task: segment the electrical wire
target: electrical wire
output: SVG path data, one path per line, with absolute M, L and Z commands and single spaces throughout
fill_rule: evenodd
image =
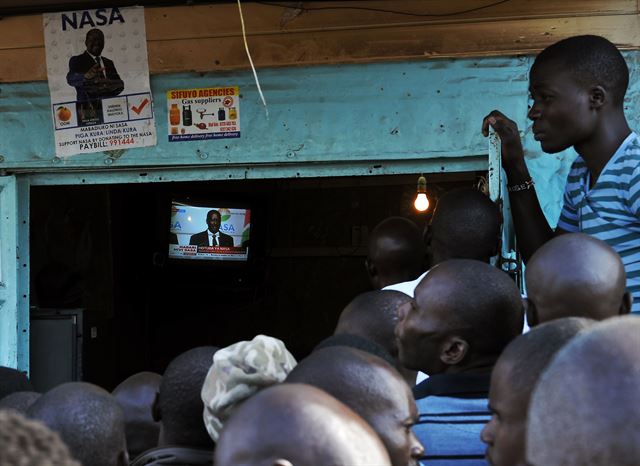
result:
M 464 10 L 446 13 L 417 13 L 406 11 L 393 10 L 367 7 L 347 6 L 319 7 L 312 7 L 296 6 L 289 4 L 276 3 L 272 2 L 259 1 L 253 2 L 261 5 L 285 8 L 292 8 L 307 12 L 325 10 L 356 10 L 395 14 L 407 16 L 422 17 L 449 17 L 479 11 L 513 1 L 511 0 L 501 0 L 489 4 Z
M 259 82 L 257 74 L 248 46 L 245 26 L 241 4 L 241 0 L 237 0 L 240 18 L 244 44 L 246 53 L 249 60 L 257 87 L 260 97 L 264 106 L 267 119 L 269 118 L 269 114 L 267 104 Z

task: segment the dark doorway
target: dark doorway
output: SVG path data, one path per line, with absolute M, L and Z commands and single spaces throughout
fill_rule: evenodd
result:
M 200 345 L 224 346 L 262 333 L 282 339 L 297 359 L 306 356 L 318 342 L 333 332 L 340 311 L 357 294 L 370 289 L 364 266 L 368 234 L 379 221 L 396 214 L 410 218 L 422 226 L 430 214 L 418 214 L 412 206 L 416 193 L 417 175 L 197 182 L 77 186 L 41 186 L 31 188 L 31 300 L 32 308 L 84 308 L 83 379 L 111 389 L 126 376 L 145 369 L 162 373 L 168 362 L 183 350 Z M 171 199 L 178 197 L 249 205 L 252 211 L 250 257 L 248 263 L 227 265 L 167 259 Z M 428 192 L 433 203 L 447 189 L 476 184 L 482 173 L 428 175 Z

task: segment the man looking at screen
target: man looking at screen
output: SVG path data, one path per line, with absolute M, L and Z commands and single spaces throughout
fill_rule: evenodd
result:
M 207 212 L 206 222 L 208 227 L 205 231 L 192 235 L 190 238 L 189 244 L 198 246 L 198 248 L 203 247 L 217 246 L 230 247 L 234 247 L 233 239 L 231 236 L 219 231 L 221 223 L 221 213 L 217 210 L 211 210 Z

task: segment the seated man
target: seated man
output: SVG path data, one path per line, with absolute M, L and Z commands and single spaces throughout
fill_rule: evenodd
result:
M 528 263 L 525 272 L 527 287 L 527 318 L 530 326 L 559 318 L 573 316 L 602 320 L 606 318 L 629 313 L 632 306 L 632 296 L 626 289 L 626 278 L 625 269 L 619 255 L 606 242 L 582 233 L 562 234 L 549 241 L 537 250 Z
M 0 410 L 0 452 L 0 464 L 9 466 L 20 465 L 80 466 L 73 458 L 68 448 L 56 433 L 48 428 L 41 422 L 29 419 L 17 412 L 9 410 L 5 411 Z
M 281 384 L 263 390 L 242 404 L 224 427 L 215 452 L 215 466 L 309 466 L 332 465 L 365 465 L 390 466 L 389 457 L 378 437 L 368 424 L 350 409 L 323 391 L 307 385 Z
M 133 459 L 143 452 L 157 446 L 161 424 L 153 420 L 152 407 L 162 379 L 161 375 L 151 372 L 140 372 L 129 377 L 119 384 L 111 393 L 122 408 L 125 415 L 125 428 L 129 457 Z
M 424 450 L 410 429 L 417 417 L 415 403 L 409 387 L 396 370 L 383 360 L 369 353 L 348 347 L 331 347 L 316 351 L 300 362 L 287 378 L 285 382 L 309 384 L 322 389 L 350 408 L 370 424 L 380 437 L 388 452 L 393 466 L 417 465 L 417 459 L 423 454 Z
M 425 267 L 425 250 L 420 230 L 412 220 L 401 217 L 390 217 L 379 223 L 373 230 L 369 239 L 368 250 L 368 255 L 365 263 L 372 286 L 376 289 L 380 289 L 388 285 L 414 279 L 422 273 Z
M 489 397 L 489 405 L 493 415 L 490 421 L 482 430 L 481 439 L 487 444 L 486 459 L 493 466 L 525 465 L 525 447 L 527 410 L 533 390 L 538 379 L 555 354 L 571 339 L 580 332 L 595 323 L 595 320 L 573 317 L 560 319 L 538 326 L 531 331 L 518 337 L 507 346 L 496 363 L 492 373 Z
M 204 346 L 191 349 L 179 355 L 170 362 L 165 371 L 152 408 L 154 420 L 159 421 L 161 425 L 158 443 L 158 447 L 145 452 L 134 461 L 133 466 L 168 464 L 211 465 L 213 445 L 202 419 L 204 406 L 200 397 L 201 389 L 217 348 L 210 346 Z
M 400 361 L 410 369 L 422 371 L 431 377 L 413 388 L 421 418 L 414 428 L 419 440 L 427 447 L 425 464 L 452 465 L 484 465 L 484 447 L 480 439 L 480 430 L 490 418 L 487 403 L 491 370 L 503 349 L 523 330 L 523 305 L 518 288 L 507 274 L 487 264 L 474 260 L 453 259 L 441 263 L 432 269 L 417 287 L 410 308 L 399 316 L 400 320 L 396 328 Z
M 542 375 L 533 393 L 528 415 L 526 449 L 527 464 L 531 466 L 637 466 L 640 455 L 640 333 L 640 319 L 636 316 L 624 316 L 608 319 L 584 331 L 569 342 L 554 358 Z
M 416 373 L 405 369 L 398 361 L 398 350 L 394 331 L 398 320 L 397 315 L 397 308 L 409 301 L 409 297 L 403 293 L 394 291 L 377 290 L 363 293 L 355 297 L 344 309 L 341 314 L 333 336 L 326 339 L 316 346 L 315 350 L 332 346 L 347 346 L 369 352 L 384 359 L 395 367 L 403 376 L 412 387 L 415 383 Z
M 33 419 L 39 420 L 58 433 L 69 449 L 74 458 L 84 465 L 105 466 L 126 466 L 128 462 L 124 425 L 124 415 L 121 408 L 110 394 L 101 388 L 92 384 L 80 382 L 70 382 L 55 387 L 44 394 L 30 407 L 27 414 Z
M 424 241 L 426 246 L 426 265 L 421 276 L 412 281 L 396 283 L 384 288 L 388 290 L 398 290 L 414 298 L 414 290 L 426 274 L 425 270 L 442 262 L 449 259 L 471 259 L 489 263 L 490 259 L 498 253 L 500 244 L 502 219 L 498 206 L 487 196 L 475 189 L 467 188 L 459 188 L 447 192 L 440 197 L 433 214 L 430 223 L 425 229 Z

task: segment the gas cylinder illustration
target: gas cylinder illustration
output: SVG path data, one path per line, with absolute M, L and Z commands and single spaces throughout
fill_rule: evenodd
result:
M 183 122 L 183 126 L 191 126 L 192 124 L 192 116 L 191 105 L 183 105 L 182 118 Z

